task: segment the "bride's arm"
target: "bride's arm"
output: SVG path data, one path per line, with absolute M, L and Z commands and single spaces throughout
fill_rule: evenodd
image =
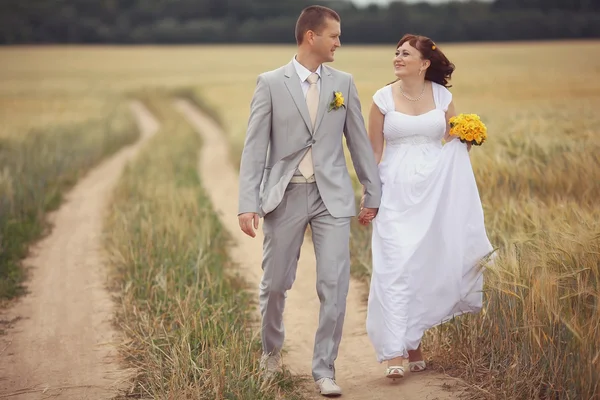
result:
M 384 120 L 384 116 L 379 109 L 375 103 L 372 103 L 369 116 L 368 129 L 368 134 L 374 154 L 377 165 L 380 163 L 382 156 L 384 144 L 383 128 Z
M 446 144 L 447 143 L 457 138 L 455 137 L 457 136 L 452 136 L 449 134 L 450 130 L 450 126 L 449 122 L 450 118 L 457 115 L 456 113 L 455 106 L 453 101 L 451 101 L 446 112 L 446 131 L 444 136 L 444 140 Z M 471 144 L 467 144 L 467 149 L 469 152 L 471 148 Z
M 452 100 L 448 106 L 446 113 L 446 131 L 444 137 L 444 141 L 447 143 L 456 138 L 455 136 L 451 136 L 449 132 L 450 132 L 450 126 L 449 119 L 456 115 L 454 103 Z

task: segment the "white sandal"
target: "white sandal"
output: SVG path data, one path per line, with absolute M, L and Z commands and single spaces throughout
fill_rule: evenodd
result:
M 402 366 L 389 366 L 391 367 L 387 367 L 386 373 L 386 377 L 389 378 L 393 379 L 402 378 L 404 377 L 404 367 Z
M 421 372 L 425 370 L 426 368 L 426 364 L 424 360 L 419 360 L 421 361 L 409 362 L 409 371 L 412 372 Z

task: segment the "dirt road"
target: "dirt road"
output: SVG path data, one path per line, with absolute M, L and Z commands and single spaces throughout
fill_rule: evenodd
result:
M 125 165 L 157 130 L 158 124 L 146 109 L 136 101 L 131 107 L 141 131 L 140 139 L 136 143 L 121 150 L 92 170 L 70 191 L 60 209 L 50 216 L 53 226 L 52 233 L 34 246 L 30 256 L 23 264 L 32 267 L 31 278 L 27 283 L 28 294 L 22 298 L 11 308 L 2 312 L 2 321 L 13 321 L 0 339 L 0 397 L 20 400 L 57 399 L 89 400 L 111 399 L 127 375 L 126 371 L 120 370 L 114 342 L 117 336 L 111 324 L 113 306 L 106 285 L 108 271 L 103 261 L 102 242 L 102 225 L 107 203 Z
M 431 371 L 415 374 L 407 373 L 406 377 L 394 383 L 384 377 L 385 366 L 378 363 L 365 331 L 365 317 L 366 305 L 364 301 L 366 289 L 363 283 L 352 280 L 347 301 L 347 311 L 343 337 L 336 366 L 338 384 L 342 387 L 344 399 L 440 400 L 457 398 L 456 394 L 441 387 L 447 385 L 453 388 L 457 383 L 453 379 Z M 180 99 L 175 105 L 202 136 L 204 143 L 199 166 L 202 181 L 226 229 L 231 233 L 237 244 L 230 254 L 239 267 L 241 273 L 252 286 L 258 289 L 261 276 L 262 244 L 262 233 L 260 229 L 256 238 L 252 239 L 240 232 L 237 221 L 238 175 L 230 163 L 228 147 L 225 137 L 219 126 L 190 103 Z M 302 247 L 296 280 L 287 298 L 284 319 L 286 334 L 284 362 L 293 373 L 310 375 L 313 346 L 318 319 L 319 301 L 315 289 L 316 273 L 313 244 L 306 240 Z

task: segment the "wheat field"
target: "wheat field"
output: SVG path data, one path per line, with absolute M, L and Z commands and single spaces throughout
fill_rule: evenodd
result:
M 426 346 L 435 363 L 445 371 L 465 379 L 473 385 L 473 398 L 534 399 L 593 399 L 600 394 L 600 226 L 600 209 L 596 204 L 600 194 L 600 84 L 596 79 L 600 70 L 600 46 L 598 42 L 541 43 L 456 45 L 439 46 L 458 67 L 451 82 L 457 111 L 480 114 L 490 131 L 490 140 L 481 148 L 474 148 L 471 157 L 483 203 L 488 233 L 499 255 L 496 264 L 486 271 L 486 308 L 480 315 L 465 317 L 428 333 Z M 248 60 L 232 67 L 229 56 L 230 48 L 213 48 L 211 60 L 204 69 L 216 68 L 220 71 L 211 82 L 198 86 L 199 96 L 220 114 L 230 136 L 233 162 L 239 161 L 254 78 L 259 73 L 289 62 L 293 50 L 272 47 L 259 51 L 252 48 L 235 49 L 235 60 Z M 339 49 L 335 67 L 353 73 L 362 101 L 365 118 L 373 92 L 393 79 L 390 66 L 394 48 L 369 47 Z M 352 237 L 353 272 L 367 281 L 370 272 L 369 233 L 355 226 Z
M 486 271 L 486 308 L 480 315 L 462 318 L 428 334 L 426 347 L 433 364 L 473 384 L 473 398 L 526 399 L 592 399 L 599 394 L 600 367 L 600 209 L 597 205 L 600 193 L 600 41 L 563 42 L 438 44 L 456 66 L 451 89 L 459 112 L 479 113 L 487 125 L 490 138 L 485 145 L 470 152 L 485 212 L 487 231 L 500 256 L 496 265 Z M 258 74 L 290 62 L 295 48 L 288 46 L 48 47 L 5 47 L 0 53 L 0 216 L 10 215 L 19 199 L 14 188 L 34 181 L 52 164 L 56 173 L 43 179 L 71 181 L 100 158 L 136 137 L 125 106 L 127 97 L 144 97 L 146 92 L 190 92 L 222 122 L 230 138 L 232 163 L 239 162 L 252 92 Z M 391 46 L 341 46 L 333 66 L 354 74 L 366 118 L 372 93 L 393 79 L 391 62 L 395 48 Z M 368 231 L 353 230 L 353 273 L 368 279 L 370 266 Z M 46 163 L 18 162 L 1 150 L 26 142 L 21 160 L 47 153 Z M 53 186 L 31 202 L 31 209 L 38 213 L 56 203 L 52 194 L 60 190 Z M 15 251 L 9 274 L 15 274 L 14 259 L 22 253 Z M 53 138 L 52 147 L 39 137 Z M 81 163 L 91 153 L 93 162 Z M 37 235 L 36 231 L 23 238 L 28 240 Z M 64 143 L 79 143 L 68 148 Z

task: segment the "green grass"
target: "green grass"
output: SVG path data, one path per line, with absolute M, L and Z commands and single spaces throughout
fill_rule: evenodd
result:
M 135 395 L 142 397 L 178 399 L 300 399 L 301 395 L 296 392 L 299 382 L 287 373 L 271 384 L 264 384 L 259 375 L 260 345 L 250 328 L 253 322 L 253 292 L 248 292 L 245 283 L 236 275 L 227 254 L 228 238 L 212 208 L 197 174 L 198 149 L 201 145 L 199 137 L 171 107 L 170 99 L 161 94 L 146 94 L 143 100 L 161 121 L 161 129 L 136 160 L 125 172 L 116 190 L 106 229 L 106 243 L 115 267 L 115 283 L 118 294 L 118 323 L 128 338 L 121 348 L 127 362 L 139 372 L 134 380 Z
M 26 271 L 21 265 L 22 259 L 27 256 L 29 246 L 51 228 L 46 220 L 46 213 L 55 209 L 60 205 L 63 193 L 74 185 L 80 177 L 104 158 L 125 145 L 133 142 L 139 135 L 125 102 L 121 103 L 101 119 L 95 119 L 79 124 L 64 126 L 51 126 L 43 130 L 18 133 L 0 139 L 0 299 L 10 299 L 24 292 L 23 282 L 26 277 Z

